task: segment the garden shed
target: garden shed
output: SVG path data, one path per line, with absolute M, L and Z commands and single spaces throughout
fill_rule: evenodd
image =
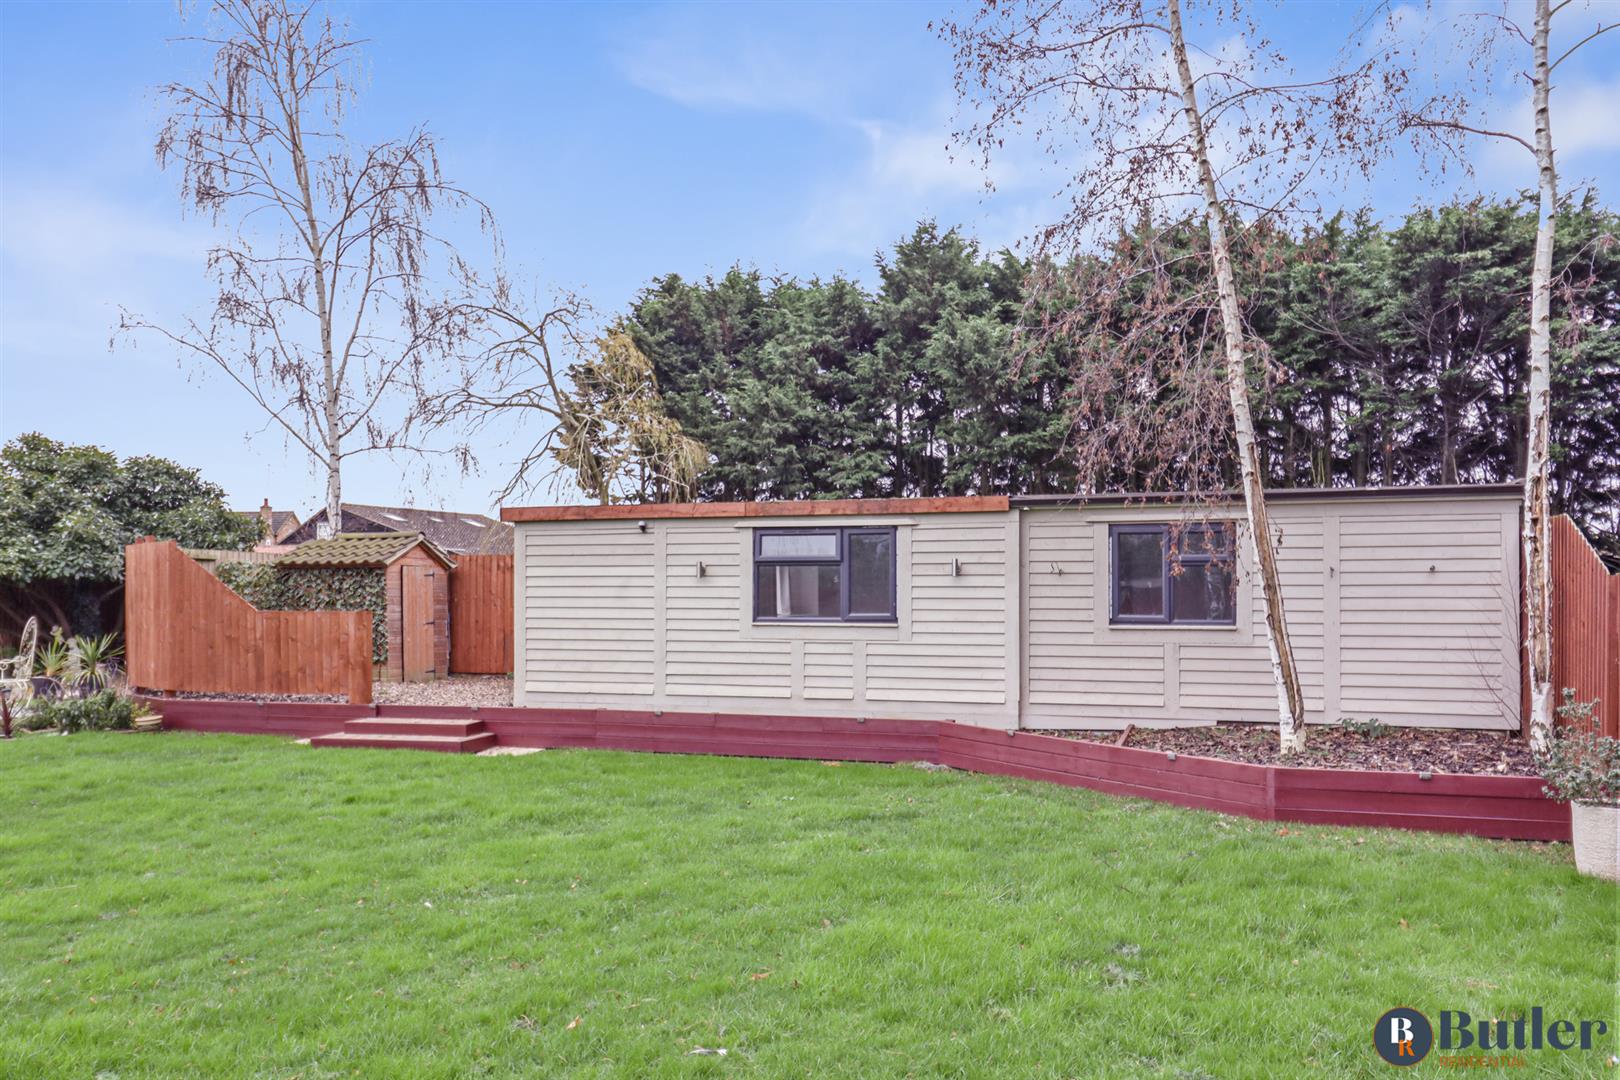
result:
M 449 572 L 456 565 L 450 556 L 420 533 L 354 533 L 306 543 L 277 559 L 274 565 L 281 570 L 336 571 L 381 570 L 385 597 L 384 630 L 386 653 L 379 666 L 379 678 L 401 681 L 428 681 L 448 676 L 450 651 Z
M 504 508 L 503 517 L 516 525 L 516 705 L 532 707 L 902 719 L 932 717 L 1007 729 L 1112 729 L 1224 722 L 1276 723 L 1277 707 L 1259 588 L 1237 506 L 1207 517 L 1172 495 L 1094 495 Z M 1397 726 L 1514 730 L 1520 727 L 1518 489 L 1514 484 L 1386 489 L 1285 490 L 1268 493 L 1290 630 L 1311 724 L 1373 718 Z

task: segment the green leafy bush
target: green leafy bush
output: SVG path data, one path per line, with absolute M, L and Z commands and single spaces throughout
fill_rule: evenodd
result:
M 1558 801 L 1603 805 L 1620 805 L 1620 739 L 1601 735 L 1592 725 L 1597 702 L 1576 702 L 1574 690 L 1566 688 L 1563 692 L 1564 703 L 1556 711 L 1565 725 L 1556 730 L 1547 748 L 1536 753 L 1537 767 L 1546 782 L 1545 793 Z
M 373 661 L 383 664 L 387 658 L 385 570 L 378 568 L 287 568 L 261 563 L 232 562 L 221 564 L 218 569 L 219 579 L 260 610 L 368 610 L 373 612 Z
M 68 696 L 52 699 L 35 699 L 18 726 L 24 730 L 36 731 L 54 728 L 65 733 L 83 731 L 126 730 L 130 728 L 135 717 L 144 713 L 146 708 L 132 698 L 112 690 L 103 690 L 84 697 Z

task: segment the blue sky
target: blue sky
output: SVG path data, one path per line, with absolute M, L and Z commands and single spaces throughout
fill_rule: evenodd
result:
M 964 227 L 992 247 L 1010 243 L 1050 218 L 1055 179 L 1015 149 L 996 192 L 985 195 L 980 173 L 944 150 L 954 111 L 949 52 L 926 28 L 950 7 L 909 3 L 829 5 L 441 4 L 339 4 L 366 46 L 367 78 L 350 134 L 391 136 L 423 122 L 439 137 L 446 174 L 495 208 L 513 266 L 541 287 L 579 288 L 603 311 L 619 310 L 653 275 L 718 273 L 735 262 L 798 276 L 841 272 L 871 281 L 873 257 L 925 216 Z M 157 453 L 201 468 L 245 508 L 263 499 L 307 513 L 318 505 L 324 485 L 222 378 L 178 365 L 175 353 L 151 340 L 108 346 L 121 305 L 162 321 L 203 310 L 209 294 L 201 267 L 210 229 L 181 216 L 173 178 L 157 170 L 151 151 L 160 111 L 151 87 L 202 70 L 202 48 L 171 40 L 185 31 L 171 3 L 0 4 L 0 439 L 29 429 L 126 453 Z M 1603 41 L 1564 74 L 1555 103 L 1566 188 L 1595 179 L 1611 202 L 1620 177 L 1620 48 Z M 483 475 L 422 477 L 383 457 L 349 464 L 345 492 L 352 500 L 486 509 L 512 448 L 486 440 Z M 1267 8 L 1264 25 L 1302 71 L 1328 65 L 1363 6 L 1322 2 Z M 1442 194 L 1399 156 L 1367 186 L 1344 191 L 1346 206 L 1369 204 L 1388 216 Z M 1482 147 L 1472 185 L 1503 194 L 1534 181 L 1528 162 Z M 1462 58 L 1436 53 L 1436 64 L 1456 67 Z

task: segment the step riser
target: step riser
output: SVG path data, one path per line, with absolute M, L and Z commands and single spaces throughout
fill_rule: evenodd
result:
M 377 719 L 347 720 L 343 726 L 344 733 L 360 735 L 368 734 L 423 735 L 465 737 L 482 734 L 484 730 L 482 721 L 420 721 Z
M 451 753 L 476 753 L 497 745 L 496 735 L 487 732 L 452 741 L 399 739 L 368 739 L 363 736 L 357 737 L 351 735 L 346 737 L 318 736 L 310 739 L 310 745 L 316 747 L 343 748 L 404 749 Z

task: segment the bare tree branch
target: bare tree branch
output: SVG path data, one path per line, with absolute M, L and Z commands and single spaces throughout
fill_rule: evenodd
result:
M 436 211 L 472 210 L 499 255 L 499 242 L 489 208 L 441 175 L 435 139 L 423 129 L 357 150 L 341 134 L 360 45 L 314 4 L 288 0 L 215 0 L 205 11 L 213 29 L 187 40 L 214 50 L 212 72 L 198 83 L 177 81 L 160 88 L 172 109 L 154 145 L 158 163 L 178 171 L 182 203 L 230 232 L 209 254 L 208 269 L 218 288 L 210 320 L 170 330 L 132 313 L 121 318 L 120 332 L 155 332 L 209 369 L 222 371 L 326 472 L 327 529 L 341 523 L 342 461 L 368 451 L 471 458 L 464 445 L 444 451 L 420 445 L 436 384 L 457 373 L 480 328 L 481 307 L 452 300 L 434 275 L 448 275 L 459 294 L 470 276 L 454 245 L 427 228 Z

